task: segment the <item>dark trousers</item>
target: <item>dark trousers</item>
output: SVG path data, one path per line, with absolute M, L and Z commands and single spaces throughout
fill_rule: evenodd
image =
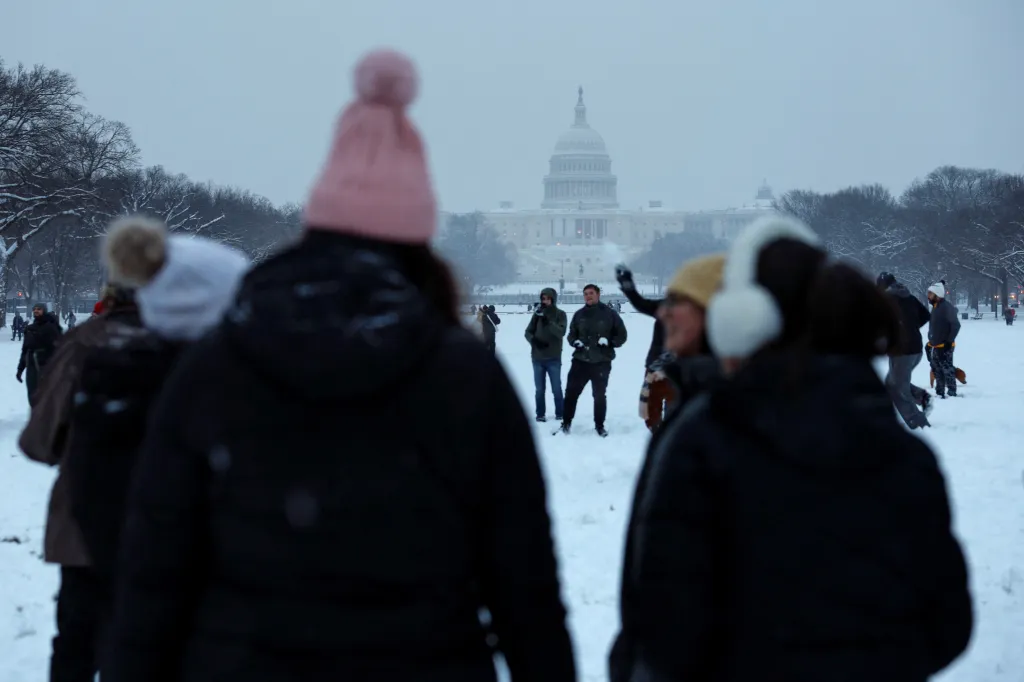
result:
M 889 357 L 889 371 L 886 377 L 885 382 L 895 407 L 908 426 L 912 428 L 923 426 L 927 420 L 918 406 L 923 402 L 922 396 L 924 390 L 912 385 L 911 378 L 913 370 L 921 362 L 921 354 Z
M 535 397 L 536 417 L 546 417 L 546 382 L 550 380 L 554 401 L 555 415 L 556 419 L 563 419 L 564 399 L 561 381 L 561 358 L 543 360 L 534 360 L 533 364 L 536 393 Z
M 563 422 L 571 423 L 575 415 L 578 400 L 587 384 L 591 384 L 594 403 L 594 419 L 596 428 L 603 428 L 607 411 L 606 393 L 611 369 L 611 362 L 591 363 L 573 360 L 568 375 L 566 389 Z
M 92 682 L 99 669 L 101 643 L 109 607 L 106 584 L 92 568 L 63 566 L 61 570 L 61 580 L 56 609 L 57 634 L 53 639 L 49 682 Z
M 931 368 L 935 378 L 935 386 L 936 394 L 941 396 L 948 392 L 949 396 L 955 396 L 957 392 L 956 372 L 953 357 L 953 350 L 950 346 L 940 348 L 933 348 L 931 352 Z

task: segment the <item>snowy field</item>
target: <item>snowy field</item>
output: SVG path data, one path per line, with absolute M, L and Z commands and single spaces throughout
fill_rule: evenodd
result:
M 977 621 L 970 651 L 940 679 L 944 682 L 1024 681 L 1024 496 L 1021 432 L 1024 329 L 986 321 L 965 321 L 956 352 L 956 363 L 967 372 L 969 384 L 960 388 L 963 397 L 938 403 L 931 419 L 934 427 L 924 435 L 938 452 L 952 491 L 956 527 L 968 554 Z M 624 532 L 636 475 L 649 434 L 637 416 L 637 400 L 652 324 L 649 318 L 625 314 L 630 337 L 614 365 L 609 388 L 608 439 L 593 434 L 589 390 L 580 401 L 574 436 L 552 436 L 553 424 L 537 425 L 536 435 L 546 466 L 565 589 L 582 680 L 605 680 L 606 654 L 617 625 L 617 593 Z M 24 387 L 14 380 L 18 350 L 7 333 L 0 337 L 0 365 L 10 369 L 0 394 L 0 682 L 26 682 L 46 678 L 58 571 L 40 561 L 46 505 L 54 473 L 23 458 L 15 445 L 27 412 Z M 526 314 L 505 314 L 498 335 L 499 352 L 521 394 L 523 405 L 532 419 L 534 394 L 529 348 L 521 333 L 528 321 Z M 914 382 L 927 386 L 927 368 L 920 366 Z M 563 358 L 563 385 L 569 352 Z

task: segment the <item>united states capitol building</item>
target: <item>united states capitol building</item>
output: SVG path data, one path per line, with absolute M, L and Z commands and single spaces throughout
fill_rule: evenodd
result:
M 644 207 L 622 208 L 618 199 L 618 183 L 604 139 L 589 123 L 582 87 L 578 91 L 573 124 L 558 137 L 543 180 L 544 194 L 539 208 L 518 209 L 509 202 L 502 202 L 500 208 L 484 212 L 487 222 L 505 242 L 515 246 L 518 254 L 518 279 L 523 282 L 546 281 L 563 277 L 608 280 L 616 263 L 631 260 L 645 251 L 658 236 L 668 233 L 706 234 L 730 240 L 747 223 L 771 211 L 772 190 L 763 184 L 750 205 L 720 210 L 690 212 L 667 209 L 660 200 L 652 200 Z

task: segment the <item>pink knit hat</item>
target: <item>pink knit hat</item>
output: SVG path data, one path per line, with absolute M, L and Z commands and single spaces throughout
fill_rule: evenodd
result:
M 406 116 L 405 110 L 417 93 L 417 78 L 414 65 L 408 57 L 392 50 L 375 50 L 363 57 L 354 71 L 355 88 L 358 99 L 346 108 L 337 125 L 330 155 L 310 195 L 305 211 L 305 223 L 311 229 L 347 233 L 385 241 L 425 245 L 434 235 L 436 230 L 436 204 L 426 163 L 424 146 L 416 129 Z

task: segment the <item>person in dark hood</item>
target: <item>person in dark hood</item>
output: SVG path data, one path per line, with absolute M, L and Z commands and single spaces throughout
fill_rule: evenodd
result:
M 607 436 L 605 425 L 607 410 L 606 393 L 616 349 L 622 346 L 627 340 L 627 331 L 621 317 L 611 308 L 600 301 L 600 288 L 594 284 L 589 284 L 584 287 L 585 306 L 575 313 L 570 324 L 567 340 L 574 350 L 571 366 L 568 374 L 563 419 L 560 431 L 569 435 L 579 399 L 587 383 L 591 383 L 594 402 L 594 418 L 596 431 L 602 438 Z
M 775 217 L 758 221 L 738 235 L 728 254 L 722 288 L 709 305 L 707 323 L 709 343 L 732 376 L 693 401 L 653 439 L 649 474 L 637 489 L 628 529 L 621 595 L 621 627 L 610 661 L 610 682 L 638 680 L 902 680 L 923 682 L 958 657 L 969 643 L 973 622 L 965 559 L 952 530 L 946 485 L 933 452 L 895 420 L 889 394 L 873 367 L 873 359 L 899 338 L 899 322 L 889 300 L 851 266 L 830 260 L 810 228 L 789 219 Z
M 930 426 L 926 414 L 930 406 L 930 398 L 927 391 L 914 385 L 911 380 L 914 368 L 922 361 L 923 345 L 920 329 L 931 320 L 929 311 L 908 289 L 905 285 L 897 281 L 894 275 L 884 272 L 878 276 L 876 283 L 897 306 L 902 332 L 901 339 L 888 357 L 889 369 L 885 383 L 890 392 L 894 405 L 909 428 L 916 429 Z
M 525 331 L 525 338 L 530 344 L 534 371 L 536 420 L 540 422 L 546 422 L 546 379 L 550 380 L 554 401 L 556 420 L 561 421 L 563 417 L 564 399 L 561 382 L 561 362 L 563 342 L 567 328 L 567 315 L 557 307 L 557 292 L 552 288 L 546 288 L 541 291 L 540 304 L 534 311 Z
M 944 399 L 947 394 L 951 397 L 957 396 L 957 386 L 956 369 L 953 357 L 956 344 L 955 342 L 961 326 L 956 307 L 946 300 L 946 285 L 943 281 L 930 286 L 927 296 L 932 308 L 929 324 L 928 338 L 929 358 L 935 381 L 935 388 L 937 396 Z
M 23 381 L 23 375 L 27 374 L 24 380 L 31 405 L 42 371 L 53 355 L 63 330 L 55 314 L 48 312 L 46 305 L 38 302 L 33 308 L 33 321 L 25 327 L 23 344 L 16 376 L 19 383 Z
M 1007 326 L 1012 326 L 1015 319 L 1016 314 L 1016 310 L 1010 306 L 1006 306 L 1003 312 L 1003 315 Z
M 305 207 L 305 234 L 293 247 L 255 266 L 219 328 L 181 355 L 154 408 L 136 470 L 123 532 L 108 682 L 339 680 L 496 682 L 495 653 L 503 654 L 514 682 L 570 682 L 576 678 L 540 466 L 526 414 L 499 361 L 460 323 L 456 285 L 446 265 L 429 249 L 438 216 L 422 143 L 405 111 L 417 89 L 413 65 L 404 55 L 382 49 L 360 60 L 353 80 L 359 97 L 341 115 L 330 155 Z

